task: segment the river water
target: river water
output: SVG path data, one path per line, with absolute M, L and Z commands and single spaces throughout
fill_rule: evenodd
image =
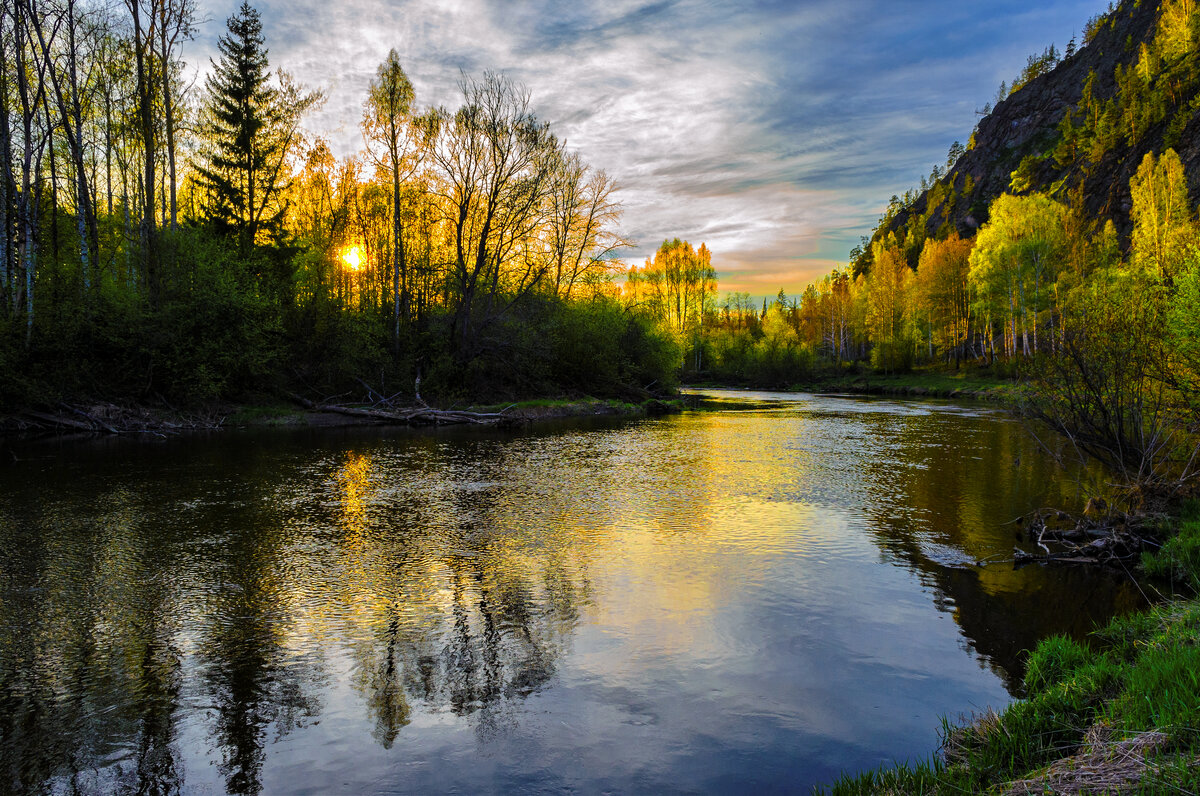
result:
M 63 793 L 308 793 L 805 791 L 846 771 L 928 756 L 938 744 L 939 716 L 1002 706 L 1018 694 L 1024 652 L 1048 633 L 1085 634 L 1094 623 L 1142 604 L 1130 579 L 1081 569 L 974 565 L 975 560 L 1012 554 L 1015 516 L 1041 506 L 1080 507 L 1095 475 L 1053 461 L 1015 420 L 987 406 L 791 394 L 712 392 L 701 410 L 664 418 L 567 424 L 519 433 L 364 429 L 240 432 L 156 442 L 113 440 L 20 446 L 0 475 L 0 791 Z

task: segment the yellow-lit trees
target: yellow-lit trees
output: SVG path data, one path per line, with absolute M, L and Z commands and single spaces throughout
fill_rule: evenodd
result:
M 1131 238 L 1132 260 L 1134 264 L 1151 271 L 1164 279 L 1172 279 L 1180 270 L 1190 247 L 1195 244 L 1200 233 L 1193 210 L 1188 200 L 1187 186 L 1182 163 L 1173 149 L 1167 149 L 1157 160 L 1152 153 L 1147 153 L 1130 183 L 1133 229 Z
M 569 301 L 581 284 L 606 277 L 611 266 L 611 257 L 618 249 L 630 245 L 616 234 L 613 228 L 620 216 L 620 206 L 612 199 L 616 184 L 603 170 L 591 170 L 577 153 L 563 153 L 556 164 L 549 200 L 550 216 L 547 234 L 551 262 L 550 285 L 554 295 Z
M 878 369 L 888 372 L 908 369 L 912 364 L 914 348 L 910 310 L 911 295 L 914 276 L 893 236 L 889 235 L 887 240 L 876 241 L 872 246 L 873 263 L 866 280 L 867 304 L 866 322 L 872 345 L 872 364 Z
M 369 153 L 391 180 L 391 254 L 393 346 L 399 346 L 401 319 L 407 320 L 410 313 L 410 289 L 403 230 L 401 184 L 419 165 L 418 152 L 420 137 L 412 124 L 414 92 L 411 82 L 402 68 L 396 50 L 392 49 L 377 71 L 376 77 L 370 84 L 363 114 L 362 126 Z
M 654 316 L 667 324 L 671 331 L 680 336 L 690 334 L 702 321 L 703 315 L 714 301 L 716 288 L 716 275 L 711 262 L 711 253 L 703 243 L 695 250 L 690 243 L 677 239 L 664 241 L 652 259 L 648 259 L 642 269 L 631 269 L 627 277 L 626 296 Z
M 642 269 L 630 268 L 624 288 L 625 302 L 666 326 L 679 343 L 692 345 L 694 369 L 698 372 L 702 365 L 702 348 L 700 341 L 707 317 L 717 318 L 715 300 L 717 285 L 716 273 L 711 262 L 711 253 L 703 242 L 697 250 L 689 243 L 676 238 L 661 245 L 652 260 L 648 259 Z
M 1003 194 L 992 204 L 989 221 L 980 231 L 970 255 L 969 284 L 975 292 L 979 314 L 994 319 L 1004 319 L 1004 350 L 1010 357 L 1019 353 L 1030 355 L 1038 349 L 1038 330 L 1039 314 L 1046 309 L 1064 252 L 1063 218 L 1067 210 L 1062 204 L 1040 194 L 1019 197 Z
M 918 299 L 930 325 L 930 344 L 953 358 L 957 368 L 970 335 L 971 307 L 968 279 L 970 253 L 974 242 L 954 234 L 944 240 L 927 240 L 920 256 L 916 277 Z

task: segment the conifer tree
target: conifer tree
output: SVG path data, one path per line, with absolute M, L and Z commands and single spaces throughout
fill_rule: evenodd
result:
M 284 209 L 280 194 L 286 186 L 286 157 L 294 138 L 299 116 L 319 98 L 317 94 L 303 94 L 282 75 L 279 87 L 269 83 L 268 56 L 258 11 L 244 1 L 236 14 L 227 20 L 228 32 L 217 41 L 221 56 L 207 82 L 206 115 L 201 157 L 197 167 L 199 185 L 206 194 L 203 216 L 217 230 L 234 236 L 243 253 L 256 244 L 277 240 L 281 234 Z

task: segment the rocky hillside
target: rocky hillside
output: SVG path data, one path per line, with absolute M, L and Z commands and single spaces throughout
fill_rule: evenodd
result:
M 1112 220 L 1123 234 L 1129 230 L 1129 181 L 1146 153 L 1174 147 L 1187 167 L 1193 200 L 1200 202 L 1200 12 L 1191 10 L 1195 4 L 1181 0 L 1124 0 L 1106 15 L 1090 21 L 1084 45 L 1013 92 L 980 121 L 965 152 L 941 178 L 907 204 L 891 207 L 872 240 L 894 233 L 914 266 L 925 238 L 957 232 L 968 237 L 987 219 L 987 206 L 1002 192 L 1046 191 L 1061 199 L 1078 190 L 1090 216 Z M 856 271 L 869 266 L 870 250 L 855 261 Z

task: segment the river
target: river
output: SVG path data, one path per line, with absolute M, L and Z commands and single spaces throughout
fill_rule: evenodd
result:
M 1083 636 L 1095 622 L 1142 605 L 1138 589 L 1127 577 L 1082 569 L 973 565 L 978 559 L 1008 557 L 1015 543 L 1013 517 L 1041 506 L 1080 508 L 1097 476 L 1076 463 L 1059 464 L 1005 412 L 985 405 L 713 390 L 698 410 L 671 417 L 542 425 L 521 433 L 453 429 L 419 432 L 375 428 L 247 431 L 155 441 L 117 439 L 17 445 L 17 461 L 0 467 L 0 789 L 16 792 L 138 793 L 724 792 L 804 791 L 846 772 L 929 755 L 938 744 L 939 717 L 1004 705 L 1019 693 L 1023 653 L 1051 632 Z

